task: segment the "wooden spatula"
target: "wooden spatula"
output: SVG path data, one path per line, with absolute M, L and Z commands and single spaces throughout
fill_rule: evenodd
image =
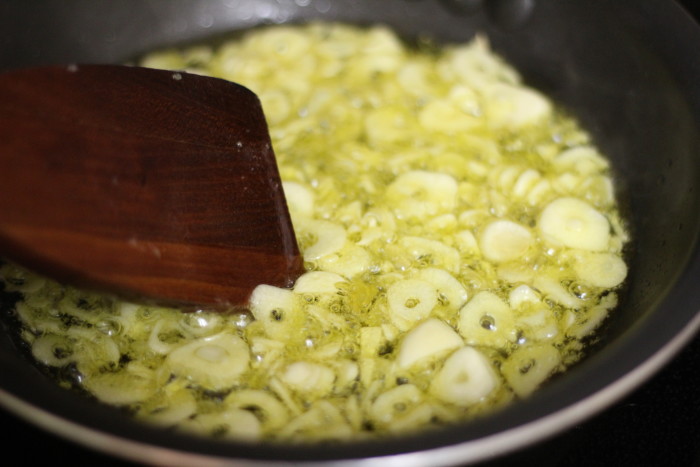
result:
M 224 308 L 245 303 L 254 287 L 260 283 L 289 287 L 302 272 L 302 262 L 287 208 L 264 116 L 257 96 L 244 87 L 223 80 L 189 74 L 133 67 L 94 65 L 26 69 L 0 74 L 0 255 L 71 284 L 90 287 L 132 298 L 174 304 Z

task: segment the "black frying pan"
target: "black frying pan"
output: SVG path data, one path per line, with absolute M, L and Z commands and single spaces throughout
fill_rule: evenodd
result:
M 310 447 L 249 446 L 203 440 L 158 431 L 134 422 L 113 409 L 99 405 L 59 389 L 31 365 L 5 334 L 0 337 L 0 405 L 44 428 L 111 454 L 145 462 L 199 464 L 212 459 L 311 461 L 343 459 L 352 460 L 382 456 L 399 464 L 454 464 L 490 458 L 518 449 L 567 429 L 613 403 L 644 382 L 689 341 L 700 324 L 700 287 L 700 252 L 696 246 L 700 222 L 700 30 L 673 1 L 597 0 L 515 0 L 495 2 L 470 0 L 435 1 L 429 0 L 213 0 L 209 1 L 151 0 L 92 0 L 27 2 L 19 0 L 0 3 L 0 67 L 7 69 L 36 64 L 82 62 L 119 62 L 162 45 L 198 40 L 265 22 L 304 21 L 313 18 L 336 19 L 364 24 L 384 21 L 409 39 L 425 32 L 442 41 L 466 41 L 477 31 L 487 32 L 495 49 L 517 66 L 530 84 L 540 88 L 577 115 L 605 153 L 611 156 L 634 237 L 628 293 L 588 358 L 526 400 L 481 421 L 439 431 L 378 443 Z

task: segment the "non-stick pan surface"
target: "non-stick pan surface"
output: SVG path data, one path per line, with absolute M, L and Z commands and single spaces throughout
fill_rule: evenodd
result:
M 57 388 L 28 362 L 5 335 L 0 336 L 0 400 L 6 408 L 70 439 L 80 441 L 111 454 L 149 462 L 201 464 L 211 458 L 301 461 L 384 457 L 383 462 L 395 461 L 396 465 L 460 463 L 493 457 L 560 432 L 614 403 L 653 374 L 690 340 L 700 323 L 697 312 L 700 307 L 700 254 L 696 247 L 700 218 L 700 59 L 700 31 L 675 3 L 660 0 L 505 1 L 524 10 L 515 15 L 487 14 L 477 1 L 328 0 L 264 1 L 93 0 L 65 2 L 52 0 L 41 2 L 0 2 L 0 67 L 7 69 L 33 64 L 83 62 L 119 62 L 161 45 L 202 39 L 263 22 L 303 21 L 318 17 L 362 23 L 386 22 L 408 38 L 424 33 L 447 42 L 468 40 L 478 30 L 487 31 L 495 49 L 519 67 L 527 80 L 577 115 L 605 153 L 611 156 L 634 236 L 628 293 L 621 307 L 607 324 L 591 356 L 527 400 L 479 422 L 387 442 L 306 448 L 236 445 L 172 435 L 137 424 L 115 410 L 97 405 Z

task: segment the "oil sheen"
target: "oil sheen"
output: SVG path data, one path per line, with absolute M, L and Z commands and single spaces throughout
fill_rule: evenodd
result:
M 215 47 L 201 46 L 159 51 L 144 57 L 142 65 L 221 77 L 245 85 L 260 96 L 267 117 L 289 207 L 308 271 L 290 290 L 261 285 L 255 290 L 248 310 L 215 315 L 204 310 L 192 313 L 122 302 L 57 284 L 9 264 L 1 269 L 7 288 L 24 294 L 16 309 L 22 336 L 40 364 L 53 369 L 61 386 L 81 388 L 102 402 L 123 407 L 139 419 L 173 429 L 223 438 L 291 442 L 359 439 L 390 435 L 473 419 L 531 394 L 544 382 L 580 359 L 584 344 L 618 303 L 617 291 L 628 273 L 622 252 L 628 237 L 618 211 L 609 164 L 577 123 L 540 92 L 523 84 L 518 72 L 491 51 L 484 36 L 462 45 L 409 47 L 385 27 L 359 28 L 338 23 L 259 28 Z

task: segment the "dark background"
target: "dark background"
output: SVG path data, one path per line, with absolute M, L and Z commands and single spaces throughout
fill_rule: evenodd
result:
M 623 466 L 631 465 L 678 466 L 700 467 L 700 337 L 696 337 L 670 364 L 645 385 L 603 413 L 548 441 L 485 465 L 491 467 L 526 466 L 530 465 L 566 467 L 606 465 Z M 41 465 L 62 460 L 74 465 L 126 466 L 131 464 L 92 451 L 40 430 L 13 416 L 0 410 L 0 427 L 3 431 L 2 444 L 6 456 L 14 454 L 21 465 Z M 678 0 L 697 20 L 700 16 L 700 0 L 695 0 Z M 694 59 L 700 60 L 700 44 L 697 55 Z

